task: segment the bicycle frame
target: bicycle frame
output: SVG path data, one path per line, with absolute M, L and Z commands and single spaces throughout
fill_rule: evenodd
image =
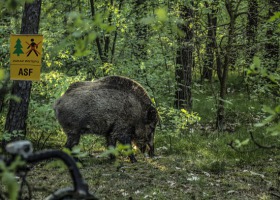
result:
M 61 151 L 55 150 L 47 150 L 43 151 L 37 152 L 29 156 L 25 159 L 27 163 L 34 163 L 53 158 L 57 158 L 61 160 L 65 163 L 68 168 L 70 174 L 73 181 L 74 189 L 77 193 L 77 195 L 86 196 L 88 195 L 88 186 L 83 179 L 81 174 L 74 160 L 74 159 L 67 154 Z
M 84 180 L 78 168 L 74 159 L 64 152 L 59 150 L 45 150 L 33 153 L 32 144 L 28 141 L 19 141 L 8 144 L 6 147 L 6 151 L 13 155 L 20 155 L 24 161 L 28 164 L 36 163 L 41 161 L 50 159 L 54 158 L 62 160 L 68 168 L 70 174 L 72 179 L 74 188 L 69 188 L 61 189 L 55 192 L 46 198 L 46 200 L 55 200 L 67 198 L 68 199 L 87 199 L 98 200 L 95 196 L 89 192 L 88 184 Z M 4 160 L 7 164 L 11 162 L 11 160 Z

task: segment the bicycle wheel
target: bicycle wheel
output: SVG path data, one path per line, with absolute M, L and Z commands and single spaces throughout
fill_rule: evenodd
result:
M 5 200 L 5 199 L 0 193 L 0 200 Z

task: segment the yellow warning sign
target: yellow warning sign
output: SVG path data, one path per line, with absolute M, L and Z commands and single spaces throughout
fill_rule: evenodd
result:
M 28 66 L 12 65 L 10 71 L 10 76 L 11 80 L 40 80 L 40 66 Z
M 40 80 L 40 73 L 42 54 L 43 35 L 20 35 L 12 34 L 10 37 L 10 76 L 12 80 Z

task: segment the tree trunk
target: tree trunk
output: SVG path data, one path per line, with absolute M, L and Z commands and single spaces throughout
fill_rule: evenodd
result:
M 258 1 L 256 0 L 248 0 L 248 18 L 247 16 L 248 21 L 246 33 L 247 37 L 247 61 L 248 65 L 250 65 L 254 56 L 256 52 L 256 49 L 254 45 L 256 41 L 257 30 L 258 24 Z
M 211 11 L 207 16 L 207 33 L 206 50 L 205 61 L 201 77 L 201 80 L 207 79 L 211 81 L 212 80 L 212 76 L 214 61 L 214 52 L 216 36 L 217 24 L 217 12 L 216 3 L 214 4 L 209 5 L 208 2 L 205 2 L 206 9 L 211 7 Z
M 192 42 L 193 38 L 193 30 L 191 26 L 191 22 L 188 20 L 192 19 L 193 15 L 193 11 L 192 9 L 185 6 L 182 6 L 181 11 L 181 18 L 183 19 L 185 24 L 181 27 L 180 26 L 181 30 L 185 33 L 184 37 L 178 39 L 179 44 L 180 46 L 177 52 L 177 56 L 176 61 L 177 66 L 175 74 L 177 84 L 177 88 L 175 96 L 175 107 L 178 108 L 184 108 L 190 111 L 192 108 L 192 96 L 191 87 L 192 77 L 193 55 L 193 46 Z
M 118 32 L 119 27 L 117 26 L 115 31 L 114 34 L 112 46 L 111 51 L 111 63 L 113 63 L 115 53 L 115 49 L 117 40 Z M 124 0 L 120 0 L 119 3 L 118 9 L 119 11 L 120 12 L 122 8 Z
M 21 136 L 17 135 L 12 135 L 12 140 L 20 139 L 26 136 L 26 121 L 28 114 L 28 109 L 30 94 L 32 83 L 31 81 L 14 81 L 12 87 L 12 95 L 16 96 L 21 100 L 18 102 L 14 100 L 10 100 L 10 103 L 8 113 L 6 119 L 5 129 L 8 133 L 12 134 L 17 133 L 21 133 Z M 38 34 L 40 17 L 41 7 L 41 0 L 36 0 L 32 3 L 26 3 L 24 7 L 23 18 L 22 16 L 21 34 Z M 5 140 L 2 145 L 5 146 Z
M 108 58 L 108 52 L 105 52 L 105 49 L 102 49 L 102 42 L 100 37 L 97 37 L 96 39 L 96 43 L 98 51 L 99 56 L 102 63 L 102 64 L 107 63 L 109 59 Z M 90 0 L 91 14 L 93 19 L 95 16 L 95 4 L 94 0 Z M 103 46 L 105 47 L 109 45 L 108 42 L 110 42 L 109 38 L 107 38 L 106 44 Z M 105 71 L 102 72 L 105 73 Z
M 144 0 L 136 0 L 134 4 L 135 16 L 135 24 L 134 26 L 136 34 L 135 46 L 134 55 L 139 63 L 142 61 L 140 60 L 145 60 L 147 55 L 146 49 L 147 37 L 147 32 L 148 26 L 140 22 L 141 19 L 147 15 L 147 5 L 148 1 Z
M 219 79 L 220 85 L 220 93 L 217 108 L 217 112 L 216 127 L 219 131 L 223 131 L 225 127 L 225 109 L 224 107 L 226 98 L 227 82 L 228 73 L 229 67 L 230 64 L 234 64 L 234 58 L 235 60 L 233 45 L 235 42 L 235 35 L 234 37 L 236 19 L 238 15 L 238 14 L 234 12 L 237 11 L 237 7 L 235 8 L 234 9 L 233 1 L 227 0 L 225 2 L 225 3 L 228 14 L 230 19 L 228 31 L 228 37 L 227 43 L 225 47 L 225 52 L 224 57 L 222 62 L 221 56 L 218 50 L 216 50 L 217 70 L 217 74 Z M 217 48 L 217 43 L 216 46 Z
M 278 66 L 279 60 L 279 39 L 280 35 L 278 31 L 277 33 L 277 28 L 278 24 L 274 22 L 270 23 L 268 23 L 268 31 L 267 29 L 266 36 L 268 41 L 265 45 L 265 58 L 267 59 L 266 64 L 267 62 L 268 66 L 269 71 L 274 72 L 275 72 Z M 269 0 L 269 4 L 268 19 L 272 16 L 273 16 L 275 12 L 279 12 L 280 10 L 280 4 L 279 0 Z

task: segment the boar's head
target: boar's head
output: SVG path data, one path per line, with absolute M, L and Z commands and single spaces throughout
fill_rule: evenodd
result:
M 140 125 L 136 127 L 135 132 L 136 138 L 134 138 L 134 142 L 137 147 L 139 148 L 142 153 L 145 153 L 147 149 L 148 154 L 150 157 L 154 156 L 154 135 L 156 127 L 158 120 L 158 114 L 156 109 L 152 106 L 150 106 L 146 112 L 143 121 Z

